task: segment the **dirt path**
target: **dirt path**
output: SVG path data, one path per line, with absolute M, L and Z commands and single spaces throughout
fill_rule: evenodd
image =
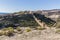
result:
M 35 20 L 41 27 L 45 27 L 48 28 L 47 25 L 42 22 L 39 21 L 41 20 L 38 20 L 32 13 L 34 20 L 35 18 Z
M 32 13 L 33 17 L 38 24 L 42 27 L 43 27 L 43 24 L 41 23 L 40 22 Z

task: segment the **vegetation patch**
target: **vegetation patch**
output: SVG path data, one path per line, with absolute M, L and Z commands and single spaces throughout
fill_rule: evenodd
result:
M 7 27 L 9 28 L 4 28 L 1 30 L 0 35 L 12 36 L 14 32 L 14 29 L 11 27 Z
M 60 33 L 60 30 L 56 30 L 56 33 Z
M 42 27 L 38 26 L 40 27 L 35 28 L 38 30 L 43 30 L 47 28 Z
M 30 26 L 29 28 L 28 26 L 25 31 L 28 32 L 32 31 L 31 30 Z
M 17 31 L 21 31 L 21 28 L 19 27 L 16 28 Z

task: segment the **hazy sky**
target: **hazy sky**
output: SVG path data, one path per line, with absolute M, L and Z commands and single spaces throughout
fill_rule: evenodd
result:
M 45 9 L 60 9 L 60 0 L 0 0 L 0 12 L 12 12 L 24 10 L 39 10 L 42 9 L 40 10 Z

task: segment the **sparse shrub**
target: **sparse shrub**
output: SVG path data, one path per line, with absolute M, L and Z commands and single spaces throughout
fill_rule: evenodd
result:
M 10 27 L 7 29 L 11 32 L 14 32 L 14 29 L 11 27 Z
M 6 35 L 5 32 L 6 31 L 0 31 L 0 36 L 5 35 Z
M 60 28 L 60 24 L 57 24 L 57 28 Z
M 16 28 L 17 31 L 21 31 L 21 28 L 19 27 Z
M 8 31 L 3 31 L 3 35 L 9 36 L 7 35 L 9 35 Z
M 14 31 L 15 30 L 11 27 L 9 27 L 7 33 L 8 37 L 9 36 L 13 35 Z
M 44 30 L 46 28 L 38 27 L 35 29 L 40 30 Z
M 60 30 L 56 30 L 56 33 L 60 33 Z
M 14 32 L 14 29 L 12 27 L 8 27 L 8 28 L 3 29 L 3 35 L 10 36 L 12 36 Z
M 8 28 L 3 28 L 2 31 L 6 31 L 7 29 Z
M 4 35 L 8 36 L 12 36 L 13 34 L 14 33 L 10 31 L 6 31 L 5 30 Z
M 3 31 L 0 31 L 0 36 L 4 35 L 3 34 Z
M 29 28 L 30 27 L 26 28 L 26 32 L 30 32 L 32 30 Z

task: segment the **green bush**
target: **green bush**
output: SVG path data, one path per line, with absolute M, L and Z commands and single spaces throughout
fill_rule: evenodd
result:
M 44 30 L 46 28 L 42 27 L 44 28 L 40 27 L 35 28 L 38 30 Z
M 29 28 L 30 27 L 26 28 L 26 30 L 24 31 L 29 32 L 32 30 Z
M 2 31 L 4 31 L 9 30 L 7 28 L 3 28 Z
M 60 33 L 60 30 L 56 30 L 56 33 Z
M 11 32 L 14 32 L 14 29 L 11 27 L 10 27 L 7 29 Z
M 17 31 L 21 31 L 21 28 L 19 27 L 16 28 Z
M 3 34 L 3 31 L 0 31 L 0 36 L 4 35 Z
M 3 31 L 3 35 L 9 36 L 13 35 L 14 31 L 15 30 L 11 27 L 7 27 L 9 28 L 5 28 L 1 31 Z
M 19 27 L 16 28 L 17 31 L 21 31 L 21 28 Z

